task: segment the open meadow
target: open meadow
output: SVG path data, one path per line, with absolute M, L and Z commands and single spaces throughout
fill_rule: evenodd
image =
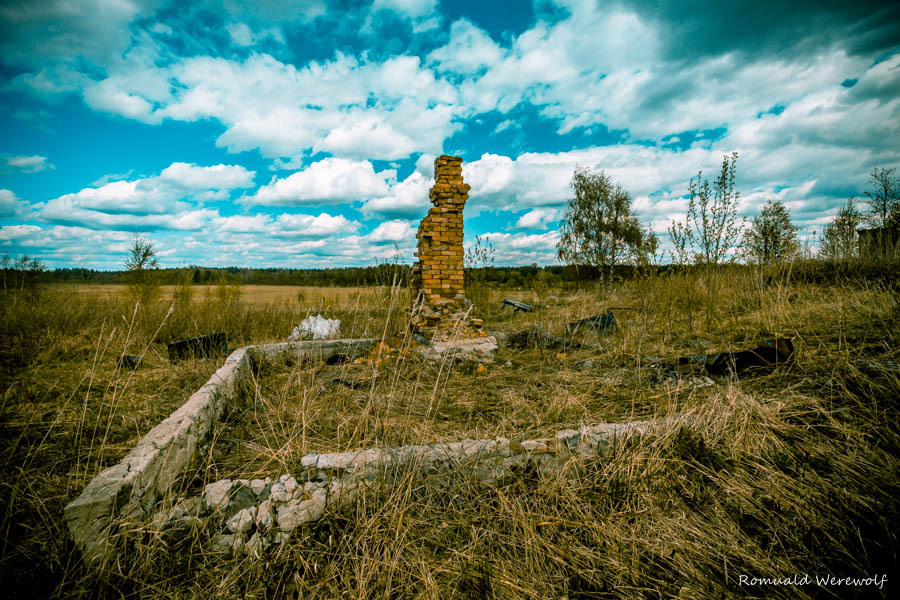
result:
M 376 288 L 298 286 L 276 285 L 254 285 L 242 287 L 241 298 L 244 303 L 256 306 L 286 303 L 296 305 L 300 303 L 300 296 L 305 299 L 304 305 L 314 307 L 317 302 L 337 302 L 350 297 L 360 296 L 366 298 L 375 293 Z M 113 300 L 125 296 L 128 286 L 124 284 L 57 284 L 60 293 L 71 294 L 88 299 L 102 299 Z M 216 294 L 220 286 L 214 285 L 191 285 L 192 301 L 199 303 Z M 161 285 L 160 290 L 160 300 L 163 304 L 170 303 L 175 299 L 178 287 L 174 285 Z
M 470 289 L 486 330 L 508 335 L 528 329 L 563 338 L 566 323 L 612 310 L 618 327 L 574 340 L 537 336 L 501 346 L 493 362 L 481 364 L 426 363 L 408 346 L 370 360 L 331 365 L 303 361 L 264 365 L 240 409 L 216 426 L 208 451 L 181 477 L 181 494 L 198 494 L 209 481 L 297 474 L 304 454 L 501 436 L 518 442 L 593 423 L 662 422 L 657 434 L 614 449 L 610 455 L 571 459 L 554 478 L 523 470 L 493 486 L 474 485 L 463 473 L 440 485 L 411 477 L 294 531 L 288 540 L 254 556 L 217 552 L 204 525 L 173 536 L 144 523 L 100 572 L 85 565 L 63 522 L 63 509 L 97 473 L 119 461 L 142 436 L 187 400 L 221 364 L 224 357 L 169 362 L 164 341 L 216 331 L 226 332 L 229 348 L 283 341 L 304 317 L 317 314 L 341 320 L 341 337 L 387 340 L 404 329 L 414 295 L 406 288 L 314 288 L 255 286 L 168 287 L 152 305 L 135 307 L 120 286 L 52 285 L 5 293 L 0 301 L 0 440 L 0 587 L 17 597 L 266 598 L 558 598 L 895 597 L 900 515 L 900 339 L 900 305 L 895 282 L 801 283 L 784 269 L 732 268 L 722 272 L 714 302 L 707 306 L 705 287 L 697 274 L 649 275 L 580 290 L 536 284 L 525 290 Z M 682 357 L 751 347 L 762 338 L 792 339 L 793 360 L 771 369 L 720 375 L 668 368 Z M 859 578 L 889 575 L 884 587 L 818 586 L 814 575 Z M 809 586 L 745 585 L 749 579 L 804 576 L 813 579 Z M 535 305 L 535 312 L 515 312 L 499 303 L 504 296 Z M 139 355 L 142 364 L 134 372 L 115 367 L 120 355 Z

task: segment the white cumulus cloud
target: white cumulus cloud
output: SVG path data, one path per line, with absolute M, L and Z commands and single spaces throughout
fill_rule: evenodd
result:
M 428 59 L 443 71 L 451 71 L 463 74 L 473 74 L 484 68 L 498 64 L 505 55 L 505 51 L 496 44 L 487 33 L 474 25 L 467 19 L 463 18 L 456 21 L 451 25 L 449 43 L 429 53 Z
M 231 190 L 237 188 L 247 188 L 252 186 L 255 173 L 239 165 L 226 165 L 202 166 L 181 162 L 175 162 L 161 172 L 159 177 L 161 181 L 174 184 L 191 190 L 204 189 Z
M 233 152 L 257 149 L 266 157 L 293 157 L 313 149 L 327 151 L 339 156 L 391 160 L 405 157 L 414 152 L 440 151 L 443 140 L 462 126 L 455 121 L 457 93 L 451 84 L 438 79 L 413 56 L 396 56 L 379 63 L 364 60 L 338 53 L 332 61 L 310 62 L 299 69 L 265 54 L 254 54 L 242 61 L 200 56 L 186 59 L 158 70 L 170 86 L 171 99 L 164 98 L 153 88 L 153 97 L 138 89 L 134 77 L 120 76 L 109 91 L 110 101 L 121 105 L 121 109 L 112 106 L 105 109 L 151 122 L 165 118 L 188 121 L 206 118 L 218 119 L 226 128 L 216 144 Z M 145 98 L 150 105 L 136 103 L 120 94 Z
M 396 175 L 395 170 L 387 170 L 376 173 L 371 163 L 367 161 L 357 161 L 341 158 L 327 158 L 313 163 L 303 170 L 294 173 L 285 178 L 273 180 L 270 184 L 260 187 L 254 195 L 246 198 L 245 202 L 249 204 L 276 206 L 293 206 L 323 204 L 337 204 L 363 200 L 386 194 L 389 188 L 389 183 Z
M 23 202 L 17 197 L 15 193 L 7 189 L 0 189 L 0 217 L 11 217 L 16 215 L 19 211 Z
M 428 192 L 433 182 L 431 178 L 425 176 L 418 171 L 414 171 L 406 179 L 391 186 L 386 194 L 367 200 L 362 207 L 363 213 L 382 216 L 404 216 L 411 217 L 417 215 L 423 215 L 427 210 L 429 206 Z
M 159 229 L 192 230 L 205 226 L 208 220 L 218 215 L 216 211 L 198 208 L 197 204 L 206 200 L 227 198 L 230 189 L 252 186 L 253 172 L 240 166 L 218 165 L 207 167 L 184 163 L 173 163 L 159 175 L 127 181 L 123 180 L 109 182 L 97 187 L 87 187 L 75 193 L 65 194 L 49 201 L 36 212 L 37 218 L 46 222 L 85 226 L 94 228 Z
M 494 263 L 502 265 L 524 265 L 533 263 L 547 264 L 556 262 L 556 246 L 560 238 L 558 230 L 540 234 L 489 232 L 480 236 L 482 240 L 486 240 L 493 249 Z
M 556 221 L 559 216 L 559 211 L 555 209 L 534 209 L 518 217 L 513 229 L 547 229 L 548 225 Z
M 20 155 L 18 156 L 6 156 L 5 161 L 8 168 L 14 170 L 24 173 L 37 173 L 47 169 L 55 169 L 54 165 L 48 162 L 47 157 L 38 155 Z
M 278 216 L 275 223 L 276 227 L 276 235 L 286 237 L 316 237 L 320 238 L 331 237 L 354 232 L 360 227 L 359 223 L 348 219 L 342 215 L 330 215 L 323 212 L 317 216 L 297 214 L 283 214 Z
M 398 219 L 380 223 L 367 237 L 369 241 L 376 242 L 409 242 L 415 239 L 416 231 L 407 221 Z
M 0 227 L 0 242 L 6 242 L 12 240 L 16 240 L 33 236 L 36 233 L 41 231 L 40 227 L 32 225 L 11 225 Z

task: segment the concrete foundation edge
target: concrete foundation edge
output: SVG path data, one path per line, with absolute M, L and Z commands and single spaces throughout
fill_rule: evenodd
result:
M 283 360 L 305 360 L 323 361 L 339 353 L 352 357 L 367 354 L 375 344 L 374 339 L 353 339 L 278 343 L 240 348 L 228 356 L 223 366 L 180 407 L 143 437 L 121 462 L 104 470 L 91 480 L 79 496 L 64 508 L 64 516 L 69 532 L 81 551 L 85 561 L 97 567 L 109 559 L 112 549 L 111 538 L 115 533 L 116 523 L 123 519 L 139 521 L 147 517 L 158 500 L 170 492 L 186 469 L 197 460 L 200 448 L 207 442 L 216 424 L 242 399 L 251 376 L 262 363 Z

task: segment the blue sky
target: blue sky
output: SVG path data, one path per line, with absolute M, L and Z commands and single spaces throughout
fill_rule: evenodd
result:
M 0 255 L 38 257 L 50 267 L 120 268 L 132 235 L 139 231 L 155 242 L 163 265 L 323 267 L 369 265 L 398 256 L 412 262 L 415 227 L 427 210 L 432 160 L 442 152 L 463 156 L 465 179 L 472 187 L 465 215 L 466 244 L 482 234 L 495 246 L 496 264 L 554 264 L 559 216 L 570 194 L 569 183 L 575 165 L 604 170 L 631 192 L 638 216 L 663 238 L 670 221 L 684 215 L 688 182 L 700 169 L 713 176 L 724 154 L 737 150 L 741 215 L 751 218 L 768 199 L 783 199 L 806 237 L 820 231 L 850 195 L 862 195 L 871 168 L 900 166 L 900 9 L 890 3 L 821 1 L 723 2 L 380 0 L 325 2 L 321 0 L 166 2 L 128 0 L 4 1 L 0 13 Z

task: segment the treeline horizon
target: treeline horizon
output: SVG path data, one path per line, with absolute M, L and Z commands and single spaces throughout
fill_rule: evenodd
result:
M 257 268 L 231 266 L 227 267 L 207 267 L 195 265 L 153 269 L 155 282 L 161 285 L 181 285 L 188 279 L 193 285 L 213 285 L 222 284 L 338 287 L 374 286 L 398 284 L 405 285 L 411 276 L 413 265 L 398 263 L 384 263 L 365 267 L 302 268 L 265 267 Z M 518 266 L 467 267 L 466 271 L 472 275 L 477 274 L 478 281 L 518 284 L 534 280 L 542 271 L 555 278 L 565 278 L 570 275 L 567 271 L 573 271 L 570 277 L 585 279 L 596 278 L 594 267 L 580 266 L 581 275 L 574 273 L 575 267 L 571 265 L 532 265 Z M 128 270 L 98 270 L 75 267 L 59 267 L 41 272 L 42 283 L 53 283 L 128 284 L 130 274 Z
M 317 268 L 285 268 L 209 267 L 195 266 L 153 269 L 154 283 L 164 285 L 253 285 L 330 287 L 351 287 L 409 285 L 413 265 L 385 263 L 366 267 Z M 532 286 L 536 284 L 552 285 L 556 283 L 579 284 L 605 280 L 606 274 L 602 268 L 589 265 L 531 265 L 518 266 L 495 266 L 469 267 L 465 268 L 466 286 L 488 284 L 512 288 Z M 838 279 L 900 280 L 900 260 L 851 259 L 837 260 L 807 258 L 774 266 L 795 278 L 813 281 L 827 281 Z M 2 268 L 4 288 L 7 281 L 15 288 L 18 277 L 26 276 L 30 283 L 56 283 L 114 285 L 129 284 L 129 270 L 107 271 L 75 267 L 59 267 L 53 269 L 27 272 L 13 268 Z M 639 276 L 673 274 L 703 268 L 697 265 L 660 264 L 643 266 L 615 265 L 612 278 L 622 280 Z M 759 265 L 735 263 L 722 267 L 737 269 L 751 269 Z

